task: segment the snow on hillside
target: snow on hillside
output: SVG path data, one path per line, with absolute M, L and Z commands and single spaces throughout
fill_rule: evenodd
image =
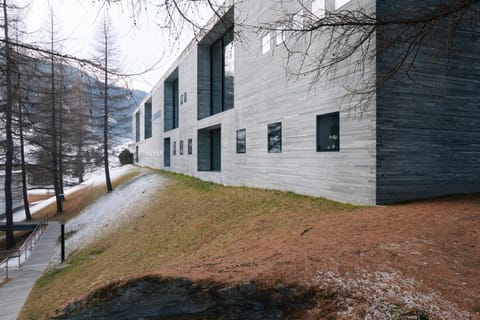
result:
M 102 197 L 82 211 L 78 216 L 66 223 L 65 230 L 68 236 L 65 244 L 67 257 L 77 251 L 94 242 L 107 233 L 113 231 L 127 219 L 134 219 L 137 214 L 141 213 L 144 206 L 148 203 L 160 186 L 165 185 L 167 180 L 160 176 L 145 170 L 146 171 L 124 184 L 118 187 L 112 192 Z M 57 247 L 50 266 L 60 263 L 60 246 Z

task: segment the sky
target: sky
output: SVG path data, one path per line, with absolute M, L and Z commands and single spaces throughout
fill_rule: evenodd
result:
M 121 73 L 134 74 L 153 68 L 152 70 L 140 76 L 130 77 L 130 87 L 149 92 L 152 88 L 189 42 L 193 36 L 193 32 L 186 32 L 182 35 L 179 44 L 173 45 L 167 31 L 158 26 L 159 17 L 153 6 L 143 10 L 137 18 L 135 26 L 131 13 L 125 5 L 111 5 L 108 10 L 116 37 L 116 45 L 120 56 L 117 58 Z M 49 1 L 53 9 L 55 25 L 59 42 L 56 50 L 82 58 L 91 58 L 95 52 L 95 38 L 102 20 L 104 1 L 82 0 L 16 0 L 22 5 L 27 5 L 24 10 L 25 20 L 25 29 L 29 32 L 25 41 L 45 46 L 49 36 L 50 20 Z M 210 15 L 204 10 L 202 22 Z

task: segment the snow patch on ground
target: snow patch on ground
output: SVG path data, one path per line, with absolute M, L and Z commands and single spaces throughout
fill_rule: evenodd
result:
M 112 192 L 105 195 L 85 209 L 76 217 L 68 222 L 65 226 L 65 231 L 68 236 L 65 244 L 67 257 L 77 251 L 94 242 L 107 233 L 113 231 L 128 219 L 135 219 L 136 215 L 140 214 L 160 187 L 166 184 L 167 179 L 162 177 L 157 174 L 147 172 L 136 177 L 124 184 L 118 187 Z M 60 246 L 57 246 L 54 256 L 50 265 L 52 266 L 60 263 Z
M 96 186 L 100 185 L 105 184 L 105 180 L 104 169 L 99 169 L 93 173 L 90 179 L 86 181 L 81 184 L 69 188 L 65 188 L 65 197 L 67 197 L 74 192 L 87 186 Z M 110 173 L 111 179 L 112 181 L 132 171 L 137 170 L 136 166 L 130 165 L 126 165 L 121 167 L 111 168 Z M 55 197 L 52 194 L 52 197 L 39 202 L 34 205 L 31 205 L 30 208 L 31 214 L 34 215 L 38 212 L 56 201 Z M 25 220 L 25 209 L 18 209 L 13 214 L 13 222 L 21 222 Z M 5 222 L 7 218 L 2 218 L 0 222 Z M 47 189 L 50 191 L 51 189 Z
M 347 273 L 342 275 L 329 271 L 318 273 L 309 284 L 335 298 L 335 304 L 339 307 L 335 318 L 342 319 L 383 319 L 387 320 L 400 319 L 453 319 L 464 320 L 471 319 L 471 314 L 461 311 L 454 305 L 445 301 L 435 292 L 425 293 L 419 292 L 414 279 L 405 279 L 397 272 L 382 272 L 351 274 Z

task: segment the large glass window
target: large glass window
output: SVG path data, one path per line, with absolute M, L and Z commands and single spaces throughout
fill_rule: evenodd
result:
M 246 129 L 240 129 L 236 131 L 236 152 L 239 153 L 246 153 Z
M 339 118 L 339 112 L 331 113 L 322 115 L 318 115 L 316 120 L 317 122 L 317 147 L 316 145 L 317 152 L 340 151 L 340 141 Z
M 135 141 L 138 142 L 140 141 L 140 114 L 138 111 L 135 115 Z
M 145 112 L 144 125 L 144 138 L 147 139 L 151 137 L 152 137 L 152 104 L 150 103 L 145 103 L 144 108 Z
M 174 69 L 176 70 L 167 78 L 164 83 L 164 131 L 168 131 L 179 127 L 179 88 L 178 73 L 178 69 Z
M 268 124 L 268 152 L 271 153 L 278 153 L 282 152 L 282 125 L 281 121 L 276 123 Z
M 211 72 L 211 114 L 215 114 L 232 108 L 234 103 L 233 99 L 234 95 L 234 53 L 233 28 L 222 37 L 215 42 L 210 48 Z

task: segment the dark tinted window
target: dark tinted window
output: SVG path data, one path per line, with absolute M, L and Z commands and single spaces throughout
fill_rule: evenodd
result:
M 323 115 L 318 115 L 316 121 L 317 128 L 316 139 L 316 148 L 317 152 L 340 151 L 340 141 L 339 118 L 339 112 L 336 112 Z

